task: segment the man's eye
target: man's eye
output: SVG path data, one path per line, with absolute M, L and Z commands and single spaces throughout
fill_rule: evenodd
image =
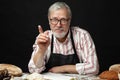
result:
M 57 19 L 53 19 L 53 21 L 59 21 Z
M 66 19 L 61 19 L 62 21 L 66 21 Z
M 51 19 L 51 21 L 57 21 L 57 19 Z
M 67 21 L 67 19 L 61 19 L 61 21 Z

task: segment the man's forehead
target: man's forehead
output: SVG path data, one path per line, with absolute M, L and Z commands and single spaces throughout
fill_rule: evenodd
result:
M 50 17 L 58 17 L 67 18 L 68 17 L 68 13 L 67 10 L 61 9 L 57 10 L 54 10 L 50 12 Z

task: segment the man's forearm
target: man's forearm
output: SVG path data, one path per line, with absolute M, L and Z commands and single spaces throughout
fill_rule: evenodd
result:
M 37 67 L 41 67 L 42 66 L 44 61 L 43 62 L 44 55 L 41 50 L 38 50 L 34 56 L 33 59 L 34 62 Z
M 65 72 L 70 73 L 78 73 L 76 70 L 76 66 L 74 65 L 66 65 L 62 66 Z
M 76 66 L 74 65 L 64 65 L 62 66 L 57 66 L 50 69 L 49 71 L 55 73 L 78 73 L 76 70 Z

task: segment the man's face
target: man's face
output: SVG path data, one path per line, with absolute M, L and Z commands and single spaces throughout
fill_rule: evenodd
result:
M 69 29 L 70 25 L 70 18 L 68 13 L 66 9 L 64 7 L 63 9 L 59 9 L 54 11 L 51 11 L 49 17 L 48 16 L 49 20 L 49 24 L 51 29 L 53 33 L 57 38 L 61 38 L 65 37 L 65 36 L 67 33 Z

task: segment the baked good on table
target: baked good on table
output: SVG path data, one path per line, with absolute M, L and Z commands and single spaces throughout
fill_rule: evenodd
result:
M 10 80 L 11 76 L 8 74 L 8 70 L 6 69 L 2 70 L 0 70 L 0 80 Z
M 42 77 L 44 76 L 38 73 L 34 72 L 34 73 L 28 75 L 25 80 L 46 80 Z
M 115 72 L 120 72 L 120 64 L 114 64 L 110 66 L 109 69 L 110 70 L 117 71 Z
M 99 78 L 101 79 L 112 80 L 119 80 L 118 77 L 118 73 L 115 71 L 109 70 L 105 70 L 107 71 L 103 71 L 103 72 L 99 74 Z
M 4 64 L 0 64 L 0 71 L 2 71 L 7 70 L 9 75 L 12 76 L 21 76 L 22 74 L 23 73 L 21 68 L 15 65 L 11 64 L 6 64 L 2 63 Z
M 118 76 L 119 80 L 120 80 L 120 73 L 119 71 Z

